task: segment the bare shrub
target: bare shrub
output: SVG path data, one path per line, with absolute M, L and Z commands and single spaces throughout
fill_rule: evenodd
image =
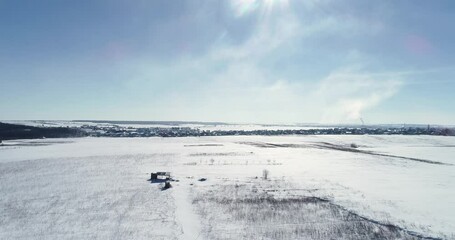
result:
M 270 173 L 269 170 L 265 169 L 263 171 L 263 179 L 266 180 L 268 179 Z

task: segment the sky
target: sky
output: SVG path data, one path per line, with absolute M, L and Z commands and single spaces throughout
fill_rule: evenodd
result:
M 0 120 L 151 120 L 214 121 L 244 123 L 359 123 L 363 120 L 366 124 L 385 123 L 455 124 L 455 2 L 451 0 L 428 1 L 424 0 L 389 0 L 375 1 L 353 0 L 172 0 L 81 0 L 77 1 L 57 0 L 0 0 Z

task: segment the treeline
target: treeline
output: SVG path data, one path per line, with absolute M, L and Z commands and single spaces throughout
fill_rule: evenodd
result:
M 14 124 L 0 123 L 0 140 L 28 139 L 51 138 L 58 138 L 79 137 L 83 137 L 87 135 L 86 132 L 79 129 L 64 127 L 37 127 L 21 125 Z

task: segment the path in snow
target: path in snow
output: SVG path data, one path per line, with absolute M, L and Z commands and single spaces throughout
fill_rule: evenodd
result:
M 173 194 L 175 200 L 176 210 L 175 214 L 177 223 L 182 227 L 182 233 L 179 237 L 179 239 L 184 240 L 192 240 L 199 239 L 201 231 L 200 220 L 197 214 L 195 212 L 189 196 L 190 192 L 189 186 L 190 188 L 189 182 L 184 181 L 182 182 L 171 182 L 174 186 L 171 190 Z

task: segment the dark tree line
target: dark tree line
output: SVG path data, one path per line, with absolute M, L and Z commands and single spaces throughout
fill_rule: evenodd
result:
M 21 125 L 14 124 L 0 123 L 0 140 L 27 139 L 50 138 L 59 138 L 78 137 L 82 137 L 87 135 L 85 132 L 79 129 L 63 127 L 37 127 Z

